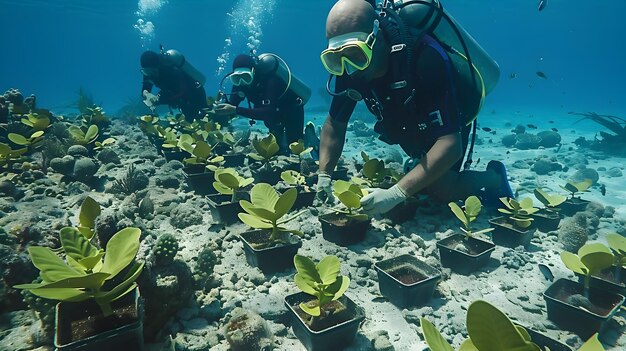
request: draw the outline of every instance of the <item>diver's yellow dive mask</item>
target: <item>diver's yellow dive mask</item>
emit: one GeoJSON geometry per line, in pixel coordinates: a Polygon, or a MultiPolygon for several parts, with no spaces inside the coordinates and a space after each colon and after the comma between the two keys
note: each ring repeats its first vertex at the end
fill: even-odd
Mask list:
{"type": "Polygon", "coordinates": [[[323,51],[320,56],[322,62],[326,70],[333,75],[340,76],[346,71],[350,74],[357,70],[361,71],[367,68],[371,62],[373,47],[375,43],[379,28],[379,21],[375,20],[372,33],[358,32],[352,32],[329,39],[329,47],[323,51]]]}
{"type": "Polygon", "coordinates": [[[250,85],[254,78],[254,73],[252,69],[244,67],[240,67],[235,69],[233,73],[229,77],[233,85],[237,86],[244,85],[250,85]]]}

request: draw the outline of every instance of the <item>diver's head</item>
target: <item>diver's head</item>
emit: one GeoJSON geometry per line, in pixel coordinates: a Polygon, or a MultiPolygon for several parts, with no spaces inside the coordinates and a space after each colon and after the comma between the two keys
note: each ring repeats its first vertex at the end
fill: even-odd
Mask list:
{"type": "Polygon", "coordinates": [[[333,7],[328,15],[326,25],[326,37],[329,41],[328,48],[322,52],[321,57],[324,66],[331,74],[339,76],[345,73],[367,81],[384,75],[388,56],[385,49],[387,45],[384,40],[384,36],[379,31],[378,14],[369,2],[362,0],[339,0],[333,7]]]}
{"type": "Polygon", "coordinates": [[[140,61],[142,67],[141,71],[144,76],[151,77],[157,76],[159,73],[160,59],[160,55],[155,52],[149,50],[144,52],[141,56],[140,61]]]}
{"type": "Polygon", "coordinates": [[[254,72],[255,62],[254,58],[249,55],[243,54],[239,54],[233,62],[233,72],[229,76],[230,79],[233,85],[238,86],[247,86],[251,85],[254,79],[254,72]]]}

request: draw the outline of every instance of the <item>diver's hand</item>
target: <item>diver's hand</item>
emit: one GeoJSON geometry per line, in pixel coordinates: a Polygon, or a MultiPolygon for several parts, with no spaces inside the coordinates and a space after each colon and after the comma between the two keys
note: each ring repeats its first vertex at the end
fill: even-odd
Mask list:
{"type": "Polygon", "coordinates": [[[389,189],[382,189],[378,188],[370,189],[370,193],[361,199],[361,205],[365,213],[369,215],[373,215],[385,213],[404,201],[409,195],[397,184],[389,189]]]}
{"type": "Polygon", "coordinates": [[[332,193],[332,188],[331,183],[332,179],[330,175],[326,173],[319,173],[316,188],[317,193],[317,197],[324,202],[330,202],[334,201],[334,197],[332,193]]]}
{"type": "Polygon", "coordinates": [[[227,116],[236,114],[236,106],[230,104],[224,103],[220,104],[219,104],[215,107],[215,111],[216,115],[221,116],[227,116]]]}
{"type": "Polygon", "coordinates": [[[146,106],[153,110],[155,109],[157,102],[158,104],[159,97],[156,95],[152,94],[146,90],[144,90],[143,93],[143,97],[144,97],[143,101],[146,106]]]}

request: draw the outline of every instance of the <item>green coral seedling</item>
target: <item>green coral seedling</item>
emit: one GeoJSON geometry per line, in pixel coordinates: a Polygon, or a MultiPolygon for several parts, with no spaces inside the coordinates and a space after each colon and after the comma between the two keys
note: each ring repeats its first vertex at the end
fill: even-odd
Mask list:
{"type": "Polygon", "coordinates": [[[558,206],[565,202],[567,198],[565,196],[557,194],[550,194],[542,190],[543,189],[535,188],[534,193],[535,197],[545,206],[545,210],[555,212],[558,210],[558,206]]]}
{"type": "Polygon", "coordinates": [[[231,195],[231,203],[236,201],[237,194],[240,189],[244,188],[253,183],[254,179],[252,178],[245,178],[239,175],[235,169],[231,168],[226,168],[224,169],[217,169],[214,174],[215,183],[214,181],[213,184],[214,188],[220,193],[224,195],[231,195]]]}
{"type": "Polygon", "coordinates": [[[95,142],[96,139],[99,135],[99,126],[91,124],[88,128],[83,129],[77,126],[70,126],[68,129],[70,134],[73,138],[74,142],[80,145],[87,145],[95,142]]]}
{"type": "Polygon", "coordinates": [[[560,184],[560,187],[569,193],[571,199],[573,199],[576,195],[577,194],[582,193],[588,191],[588,189],[593,183],[592,179],[585,179],[581,182],[574,182],[570,180],[568,181],[567,182],[565,186],[561,186],[560,184]]]}
{"type": "Polygon", "coordinates": [[[615,258],[610,249],[603,244],[599,243],[584,244],[578,251],[578,255],[565,251],[560,254],[561,259],[565,266],[574,272],[584,276],[584,285],[585,297],[589,299],[589,286],[591,276],[597,275],[599,272],[612,266],[615,258]]]}
{"type": "Polygon", "coordinates": [[[516,199],[503,197],[499,200],[508,208],[506,209],[499,208],[498,211],[505,214],[509,215],[509,218],[515,226],[522,228],[527,228],[531,225],[533,220],[530,216],[540,210],[534,207],[533,206],[533,202],[531,198],[525,198],[518,202],[516,199]]]}
{"type": "Polygon", "coordinates": [[[68,227],[61,230],[61,243],[66,255],[66,263],[50,249],[46,247],[31,246],[28,250],[34,266],[40,270],[41,283],[16,285],[15,288],[29,290],[35,295],[49,299],[71,302],[78,302],[93,298],[99,306],[106,317],[114,314],[110,303],[132,291],[136,286],[135,281],[142,271],[144,263],[133,262],[138,251],[141,230],[137,228],[125,228],[116,233],[108,242],[105,251],[99,250],[86,239],[77,229],[68,227]],[[114,279],[130,264],[129,270],[118,285],[108,291],[103,288],[105,283],[114,279]]]}
{"type": "Polygon", "coordinates": [[[317,265],[308,257],[298,255],[294,255],[294,263],[297,273],[294,277],[295,283],[299,289],[306,293],[315,297],[316,299],[307,303],[301,303],[299,306],[304,312],[314,317],[326,317],[324,314],[331,312],[324,309],[330,302],[338,300],[345,292],[349,286],[350,282],[349,278],[345,276],[339,275],[341,262],[337,256],[326,256],[317,265]]]}
{"type": "Polygon", "coordinates": [[[34,113],[30,113],[21,119],[21,123],[31,128],[35,131],[44,131],[49,127],[51,122],[49,116],[42,114],[34,113]]]}
{"type": "MultiPolygon", "coordinates": [[[[467,311],[466,324],[469,338],[462,343],[458,351],[543,351],[540,347],[532,341],[530,335],[526,329],[513,323],[503,312],[487,302],[482,300],[477,300],[470,305],[467,311]]],[[[424,318],[419,318],[425,340],[431,351],[454,351],[454,349],[435,327],[431,322],[424,318]]],[[[598,334],[594,334],[578,351],[605,351],[597,338],[598,334]]]]}
{"type": "Polygon", "coordinates": [[[474,232],[471,229],[471,223],[476,219],[480,212],[482,208],[482,204],[479,199],[475,196],[470,196],[465,200],[463,208],[454,202],[450,202],[448,205],[454,214],[464,226],[460,228],[466,235],[466,239],[475,235],[483,234],[494,230],[494,228],[489,228],[474,232]]]}
{"type": "Polygon", "coordinates": [[[282,225],[294,219],[306,211],[304,210],[282,219],[292,208],[297,198],[297,190],[293,188],[286,190],[281,196],[271,185],[264,183],[259,183],[254,186],[250,192],[251,202],[244,200],[240,200],[239,203],[245,213],[239,213],[238,216],[241,221],[253,228],[267,230],[271,230],[269,242],[287,242],[287,235],[290,233],[302,236],[301,232],[283,227],[282,225]]]}
{"type": "Polygon", "coordinates": [[[358,221],[363,221],[368,219],[368,215],[358,212],[361,208],[361,204],[360,202],[361,198],[367,195],[367,191],[357,184],[341,180],[337,180],[333,185],[333,195],[345,206],[346,210],[335,209],[336,212],[346,214],[348,217],[358,221]]]}

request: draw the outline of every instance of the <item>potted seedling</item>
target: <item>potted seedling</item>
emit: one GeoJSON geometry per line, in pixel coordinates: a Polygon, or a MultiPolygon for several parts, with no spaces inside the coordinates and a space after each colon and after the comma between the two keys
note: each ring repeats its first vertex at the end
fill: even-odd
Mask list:
{"type": "Polygon", "coordinates": [[[13,167],[13,163],[19,161],[28,150],[28,148],[26,147],[19,149],[12,149],[10,145],[4,143],[0,143],[0,169],[4,171],[6,170],[13,171],[17,171],[12,169],[13,167]]]}
{"type": "Polygon", "coordinates": [[[99,129],[97,125],[91,125],[88,127],[81,128],[77,126],[69,126],[68,130],[74,142],[79,145],[88,146],[95,142],[99,135],[99,129]]]}
{"type": "Polygon", "coordinates": [[[294,209],[298,209],[306,207],[312,206],[317,192],[314,191],[306,185],[305,177],[297,171],[288,170],[281,173],[281,179],[286,183],[294,187],[298,190],[298,196],[295,204],[294,205],[294,209]]]}
{"type": "Polygon", "coordinates": [[[304,142],[301,138],[297,141],[289,144],[289,148],[293,156],[296,156],[296,159],[290,158],[290,163],[287,167],[288,170],[291,170],[301,172],[301,164],[303,160],[305,155],[309,154],[313,149],[313,147],[306,147],[304,142]]]}
{"type": "Polygon", "coordinates": [[[463,225],[460,229],[465,234],[454,234],[437,242],[442,266],[450,268],[456,272],[462,274],[469,274],[479,269],[487,264],[492,252],[496,249],[494,244],[477,238],[476,236],[492,231],[494,228],[488,228],[474,232],[471,228],[471,224],[478,216],[482,208],[482,204],[476,196],[470,196],[465,201],[462,208],[453,201],[448,204],[453,213],[463,225]]]}
{"type": "Polygon", "coordinates": [[[318,216],[322,226],[323,237],[327,240],[343,246],[354,244],[363,240],[370,225],[370,219],[367,215],[360,212],[361,207],[360,200],[363,196],[367,195],[367,191],[356,184],[341,180],[337,180],[333,185],[333,194],[339,200],[345,209],[337,208],[330,213],[318,216]]]}
{"type": "Polygon", "coordinates": [[[245,155],[243,152],[243,147],[238,145],[243,141],[240,139],[236,140],[233,134],[229,132],[214,131],[208,134],[208,140],[215,144],[214,152],[224,157],[224,167],[239,167],[244,165],[245,155]]]}
{"type": "Polygon", "coordinates": [[[612,267],[602,270],[595,275],[591,277],[590,286],[598,288],[603,290],[615,292],[624,295],[626,294],[626,238],[616,233],[610,233],[605,236],[610,248],[614,255],[614,263],[612,267]]]}
{"type": "Polygon", "coordinates": [[[238,214],[242,209],[239,203],[240,198],[249,199],[248,193],[241,191],[254,182],[254,178],[245,178],[239,175],[235,169],[231,168],[220,168],[215,171],[214,176],[215,180],[213,186],[219,194],[208,195],[207,198],[211,207],[211,213],[214,221],[221,224],[226,225],[234,223],[238,221],[238,214]]]}
{"type": "Polygon", "coordinates": [[[404,308],[412,306],[420,306],[425,304],[431,299],[437,284],[441,278],[441,272],[412,255],[405,254],[389,259],[378,262],[374,265],[377,271],[379,288],[382,295],[386,297],[395,305],[400,308],[404,308]]]}
{"type": "MultiPolygon", "coordinates": [[[[478,300],[468,306],[466,324],[469,337],[461,345],[458,351],[573,351],[570,347],[530,329],[526,329],[519,325],[515,324],[501,311],[486,301],[478,300]]],[[[424,318],[419,318],[425,340],[431,351],[454,351],[454,349],[430,321],[424,318]]],[[[594,334],[578,351],[604,351],[604,349],[594,334]]]]}
{"type": "Polygon", "coordinates": [[[135,281],[142,271],[144,264],[133,261],[139,248],[140,228],[124,228],[111,237],[106,246],[106,251],[97,248],[76,228],[65,227],[60,232],[61,243],[67,261],[62,260],[51,248],[32,246],[28,248],[32,262],[40,271],[41,283],[18,285],[14,288],[30,290],[33,294],[45,298],[62,301],[56,307],[55,344],[58,350],[109,350],[121,349],[143,350],[143,325],[139,305],[139,294],[135,281]]]}
{"type": "Polygon", "coordinates": [[[162,146],[162,152],[165,158],[168,162],[174,160],[182,162],[187,157],[189,153],[183,149],[183,144],[193,145],[195,143],[195,139],[191,135],[187,134],[181,134],[179,137],[174,129],[170,129],[165,133],[162,146]]]}
{"type": "Polygon", "coordinates": [[[284,302],[291,316],[293,331],[308,351],[317,351],[340,350],[350,345],[354,339],[361,323],[365,317],[364,311],[344,294],[350,283],[350,279],[340,274],[340,260],[335,256],[327,256],[316,264],[308,257],[296,255],[293,260],[297,273],[294,277],[295,284],[302,292],[286,296],[284,302]]]}
{"type": "Polygon", "coordinates": [[[254,177],[257,182],[263,183],[276,184],[279,180],[280,170],[272,164],[272,160],[279,150],[279,146],[274,135],[270,133],[267,137],[260,139],[256,138],[252,140],[252,144],[257,153],[249,153],[249,157],[256,161],[262,162],[262,166],[257,168],[254,173],[254,177]]]}
{"type": "Polygon", "coordinates": [[[582,285],[573,281],[562,279],[555,281],[543,294],[547,308],[548,318],[561,328],[575,333],[585,340],[598,331],[600,334],[607,323],[617,311],[624,301],[624,296],[590,287],[590,280],[592,275],[596,275],[601,271],[610,267],[614,262],[614,257],[609,248],[599,242],[583,245],[578,251],[578,255],[566,251],[561,253],[560,257],[567,268],[578,274],[584,276],[582,285]]]}
{"type": "Polygon", "coordinates": [[[538,188],[534,190],[535,197],[544,205],[544,208],[533,214],[534,219],[534,223],[538,230],[545,232],[553,231],[557,229],[563,216],[559,211],[559,207],[566,199],[566,197],[558,194],[550,194],[538,188]]]}
{"type": "Polygon", "coordinates": [[[270,185],[265,183],[255,184],[250,193],[251,201],[243,200],[238,201],[245,212],[237,214],[240,220],[256,230],[245,232],[240,235],[247,261],[251,266],[256,266],[265,273],[270,273],[282,271],[291,266],[292,258],[303,244],[297,236],[303,234],[299,231],[283,227],[283,225],[301,215],[304,210],[284,218],[292,208],[297,198],[297,190],[293,188],[287,190],[281,195],[270,185]]]}
{"type": "Polygon", "coordinates": [[[590,201],[582,199],[580,194],[587,192],[589,188],[594,182],[590,179],[585,179],[581,182],[575,182],[570,180],[563,186],[559,186],[563,189],[568,192],[569,197],[565,201],[560,207],[563,214],[567,216],[573,216],[575,213],[580,212],[585,210],[590,201]]]}
{"type": "Polygon", "coordinates": [[[499,208],[498,211],[509,216],[507,217],[501,216],[489,220],[489,222],[494,229],[492,236],[493,242],[497,245],[513,248],[520,246],[528,246],[537,228],[531,227],[534,219],[530,217],[540,209],[533,207],[533,202],[531,198],[525,198],[520,201],[510,198],[503,197],[499,199],[507,208],[499,208]]]}
{"type": "Polygon", "coordinates": [[[191,145],[184,141],[181,145],[182,149],[189,153],[191,157],[185,158],[183,161],[187,166],[183,169],[188,183],[194,190],[197,194],[201,195],[214,194],[216,191],[212,185],[211,178],[213,178],[214,173],[217,168],[225,162],[223,156],[213,156],[212,147],[205,142],[200,140],[191,145]]]}
{"type": "Polygon", "coordinates": [[[37,131],[29,135],[31,136],[26,137],[20,134],[14,133],[8,133],[7,137],[10,141],[19,146],[32,147],[36,146],[38,142],[43,141],[44,131],[37,131]]]}

